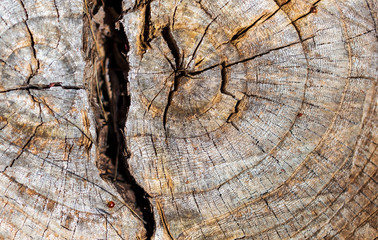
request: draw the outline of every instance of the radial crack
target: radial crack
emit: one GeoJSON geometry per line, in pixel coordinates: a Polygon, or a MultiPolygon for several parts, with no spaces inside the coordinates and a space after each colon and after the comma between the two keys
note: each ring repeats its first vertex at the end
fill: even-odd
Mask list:
{"type": "Polygon", "coordinates": [[[285,48],[290,47],[297,44],[301,44],[304,40],[305,41],[309,39],[311,39],[314,37],[309,37],[307,38],[302,40],[302,39],[298,42],[294,42],[286,45],[271,49],[263,53],[257,54],[247,58],[231,63],[227,65],[226,66],[226,67],[230,67],[234,65],[242,63],[253,60],[254,59],[258,57],[261,57],[270,53],[274,51],[280,50],[285,48]]]}
{"type": "Polygon", "coordinates": [[[30,136],[26,142],[22,147],[20,151],[16,157],[12,161],[9,165],[9,166],[6,167],[4,171],[9,167],[13,167],[14,164],[16,160],[18,160],[23,153],[25,152],[26,148],[30,143],[33,138],[34,138],[39,127],[40,127],[44,124],[42,123],[40,123],[40,124],[36,126],[34,130],[32,135],[30,136]]]}
{"type": "Polygon", "coordinates": [[[182,0],[179,0],[178,4],[177,2],[176,4],[173,12],[172,21],[172,29],[174,29],[175,21],[176,14],[178,6],[181,4],[182,0]]]}
{"type": "Polygon", "coordinates": [[[142,51],[144,52],[146,49],[151,47],[149,43],[151,41],[150,36],[150,25],[151,19],[150,21],[151,15],[151,10],[150,3],[149,1],[145,4],[144,8],[143,13],[144,16],[142,26],[142,32],[140,36],[140,40],[142,51]]]}
{"type": "Polygon", "coordinates": [[[170,28],[168,24],[167,26],[166,26],[162,29],[161,33],[171,52],[175,60],[176,67],[176,71],[177,70],[181,69],[182,66],[180,65],[182,64],[180,54],[180,50],[173,36],[170,28]]]}
{"type": "Polygon", "coordinates": [[[244,98],[242,99],[237,101],[237,103],[235,105],[234,110],[228,117],[226,121],[226,122],[230,123],[232,122],[235,115],[239,113],[240,109],[240,105],[242,102],[244,98]]]}
{"type": "Polygon", "coordinates": [[[223,61],[221,64],[221,83],[220,92],[224,94],[228,95],[236,99],[236,97],[226,89],[229,82],[229,79],[227,75],[226,63],[223,61]]]}
{"type": "Polygon", "coordinates": [[[256,20],[251,24],[249,26],[240,28],[232,37],[230,41],[233,42],[240,39],[241,38],[254,26],[265,16],[267,15],[265,14],[262,15],[256,20]]]}
{"type": "MultiPolygon", "coordinates": [[[[251,56],[225,65],[224,68],[227,68],[235,65],[238,64],[250,61],[256,58],[261,57],[270,53],[274,51],[277,51],[285,48],[290,47],[297,44],[301,44],[303,42],[313,38],[314,37],[309,37],[307,38],[302,40],[298,42],[294,42],[286,45],[271,49],[265,52],[251,56]]],[[[193,72],[189,72],[186,74],[193,76],[201,74],[206,71],[210,70],[221,65],[223,63],[218,63],[200,70],[198,70],[193,72]]]]}
{"type": "Polygon", "coordinates": [[[166,133],[167,133],[166,125],[167,121],[168,112],[169,108],[170,107],[172,103],[173,93],[175,92],[174,87],[176,80],[176,76],[175,79],[174,83],[171,87],[170,91],[168,95],[168,98],[167,103],[164,110],[163,117],[163,126],[166,133]]]}
{"type": "Polygon", "coordinates": [[[207,26],[204,31],[202,35],[200,40],[196,46],[194,52],[193,50],[193,55],[192,53],[191,58],[186,67],[188,68],[190,64],[193,60],[201,44],[202,43],[205,36],[208,31],[208,30],[213,22],[217,19],[218,16],[216,16],[207,26]]]}
{"type": "Polygon", "coordinates": [[[316,8],[316,4],[321,1],[319,0],[315,2],[309,10],[309,11],[296,19],[292,21],[293,25],[294,25],[295,22],[303,18],[304,18],[309,15],[313,13],[316,13],[317,12],[316,8]]]}
{"type": "Polygon", "coordinates": [[[183,68],[183,61],[184,55],[180,56],[180,50],[174,38],[170,28],[169,25],[168,25],[163,28],[161,32],[162,36],[171,52],[175,60],[175,67],[174,72],[175,74],[173,84],[171,85],[170,90],[168,94],[167,103],[164,110],[163,117],[163,126],[167,137],[167,131],[166,127],[169,109],[172,104],[173,96],[176,91],[177,91],[179,84],[180,79],[185,76],[187,75],[185,70],[183,68]]]}
{"type": "Polygon", "coordinates": [[[28,13],[22,0],[20,0],[20,3],[22,6],[23,7],[26,18],[24,22],[28,33],[29,35],[31,48],[32,50],[32,57],[36,63],[36,65],[37,65],[35,70],[31,69],[32,71],[27,80],[28,85],[29,84],[31,80],[36,74],[38,71],[40,67],[40,63],[37,57],[37,54],[35,48],[35,40],[33,35],[31,31],[27,22],[29,19],[28,13]]]}

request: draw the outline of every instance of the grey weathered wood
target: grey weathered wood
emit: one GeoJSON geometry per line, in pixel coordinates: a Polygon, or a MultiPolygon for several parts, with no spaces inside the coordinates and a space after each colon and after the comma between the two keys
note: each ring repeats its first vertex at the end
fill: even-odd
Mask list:
{"type": "Polygon", "coordinates": [[[80,0],[0,0],[0,239],[131,239],[144,238],[145,232],[143,224],[124,204],[114,187],[102,180],[96,167],[96,134],[93,114],[90,109],[84,76],[84,68],[93,72],[91,64],[84,61],[83,44],[83,29],[84,3],[80,0]],[[115,207],[111,209],[107,207],[107,201],[115,201],[115,207]]]}
{"type": "Polygon", "coordinates": [[[128,57],[130,64],[129,74],[131,101],[125,132],[130,153],[129,166],[138,183],[150,194],[157,223],[155,239],[320,239],[324,238],[347,239],[374,239],[377,235],[377,64],[377,28],[376,1],[353,0],[341,1],[263,0],[245,1],[187,0],[163,1],[124,1],[124,26],[130,45],[128,57]]]}
{"type": "MultiPolygon", "coordinates": [[[[284,0],[224,1],[207,0],[137,1],[125,0],[123,23],[129,43],[128,57],[131,104],[125,129],[131,173],[151,197],[156,223],[153,239],[336,239],[374,239],[377,235],[377,21],[376,2],[371,0],[321,1],[284,0]]],[[[96,165],[96,132],[87,92],[95,66],[85,60],[83,28],[84,5],[82,0],[0,0],[0,239],[145,239],[144,225],[124,204],[114,187],[100,179],[96,165]],[[111,200],[115,202],[116,208],[108,208],[106,203],[111,200]]]]}

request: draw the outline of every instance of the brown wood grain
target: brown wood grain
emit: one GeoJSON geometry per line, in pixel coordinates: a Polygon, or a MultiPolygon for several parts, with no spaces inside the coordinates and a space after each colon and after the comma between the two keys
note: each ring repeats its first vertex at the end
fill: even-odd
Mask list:
{"type": "Polygon", "coordinates": [[[97,7],[109,1],[55,0],[0,0],[0,239],[231,239],[377,239],[377,121],[377,3],[371,0],[216,0],[124,0],[121,16],[109,8],[97,7]],[[132,182],[112,184],[99,177],[112,171],[116,180],[120,170],[108,154],[109,149],[115,150],[117,162],[127,157],[126,169],[132,182]],[[141,203],[141,196],[151,203],[153,218],[146,221],[149,209],[141,203]],[[113,36],[114,29],[124,28],[125,36],[113,36]],[[117,146],[107,146],[112,130],[117,146]],[[114,38],[114,47],[105,46],[106,38],[114,38]],[[138,210],[124,201],[129,197],[138,210]],[[117,65],[110,62],[109,55],[113,56],[117,65]],[[99,89],[102,83],[105,87],[102,94],[99,89]],[[144,190],[134,194],[130,189],[144,190]]]}
{"type": "Polygon", "coordinates": [[[374,239],[377,235],[376,221],[377,217],[377,167],[376,97],[377,63],[376,3],[370,1],[192,1],[165,1],[125,2],[124,28],[131,46],[129,51],[131,105],[125,129],[130,155],[129,164],[138,183],[151,195],[157,223],[155,239],[374,239]]]}

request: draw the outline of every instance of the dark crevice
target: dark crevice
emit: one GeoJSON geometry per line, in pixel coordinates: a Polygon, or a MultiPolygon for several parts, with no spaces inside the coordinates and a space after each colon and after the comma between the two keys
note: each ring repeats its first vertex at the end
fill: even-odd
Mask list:
{"type": "Polygon", "coordinates": [[[227,122],[229,123],[233,121],[233,117],[236,116],[234,115],[239,113],[239,111],[240,105],[243,100],[242,98],[240,101],[239,99],[235,105],[234,110],[228,117],[226,121],[227,122]]]}
{"type": "MultiPolygon", "coordinates": [[[[246,102],[244,96],[242,99],[238,100],[237,101],[234,107],[234,111],[231,113],[230,114],[227,119],[226,122],[231,124],[236,130],[240,131],[238,127],[234,122],[235,121],[235,117],[241,112],[241,109],[242,103],[246,102]]],[[[234,99],[236,99],[235,96],[234,99]]],[[[234,95],[229,95],[232,96],[234,95]]]]}
{"type": "Polygon", "coordinates": [[[202,0],[196,0],[196,2],[202,11],[204,11],[206,15],[210,17],[211,18],[213,18],[212,14],[210,13],[209,9],[208,9],[205,7],[204,6],[202,3],[202,0]]]}
{"type": "Polygon", "coordinates": [[[167,131],[166,126],[168,117],[168,113],[169,109],[172,104],[173,96],[174,94],[177,90],[179,86],[180,81],[183,77],[187,76],[187,72],[183,67],[183,62],[184,54],[180,55],[180,50],[175,39],[174,38],[170,28],[168,24],[167,26],[166,26],[162,29],[161,33],[163,38],[171,52],[173,56],[175,61],[174,71],[175,77],[174,75],[174,80],[169,92],[166,106],[165,107],[163,115],[163,126],[167,137],[167,131]]]}
{"type": "Polygon", "coordinates": [[[207,67],[203,69],[187,73],[190,74],[192,76],[198,75],[203,73],[204,72],[212,69],[221,65],[221,63],[217,64],[215,64],[211,66],[207,67]]]}
{"type": "Polygon", "coordinates": [[[83,89],[86,87],[82,86],[67,86],[62,85],[60,86],[62,89],[66,89],[75,90],[83,89]]]}
{"type": "MultiPolygon", "coordinates": [[[[299,44],[310,39],[311,39],[315,38],[312,36],[302,40],[302,38],[300,42],[294,42],[286,45],[271,49],[265,52],[251,56],[252,57],[245,58],[235,62],[230,63],[226,65],[225,64],[225,68],[231,67],[238,64],[250,61],[256,58],[261,57],[270,53],[274,51],[277,51],[285,48],[290,47],[294,45],[299,44]]],[[[190,75],[197,75],[221,65],[222,64],[215,64],[204,69],[193,72],[189,72],[190,75]]]]}
{"type": "Polygon", "coordinates": [[[1,120],[4,122],[5,120],[5,124],[4,125],[0,127],[0,131],[4,129],[6,127],[7,127],[9,123],[7,118],[3,117],[1,120]]]}
{"type": "Polygon", "coordinates": [[[63,89],[67,89],[76,90],[85,89],[85,87],[83,86],[72,86],[68,85],[64,86],[61,82],[53,82],[55,83],[45,84],[28,84],[22,85],[18,87],[13,88],[0,91],[0,93],[4,93],[13,91],[26,90],[42,90],[49,89],[55,87],[60,87],[63,89]]]}
{"type": "MultiPolygon", "coordinates": [[[[164,110],[163,117],[163,126],[166,133],[167,133],[166,125],[167,121],[168,111],[171,104],[172,104],[173,94],[175,91],[173,86],[172,86],[168,95],[168,98],[167,103],[164,110]]],[[[175,85],[176,81],[176,77],[175,76],[175,80],[173,85],[175,85]]]]}
{"type": "Polygon", "coordinates": [[[243,37],[252,27],[256,25],[256,23],[260,21],[265,15],[265,14],[262,15],[256,20],[251,24],[249,26],[245,27],[244,27],[240,29],[232,36],[231,40],[232,41],[230,42],[235,41],[243,37]]]}
{"type": "Polygon", "coordinates": [[[291,2],[291,0],[288,0],[284,2],[281,2],[277,0],[274,0],[274,2],[275,2],[278,7],[279,5],[279,9],[280,8],[287,4],[291,2]]]}
{"type": "Polygon", "coordinates": [[[226,63],[223,61],[221,64],[221,83],[220,92],[224,94],[228,95],[236,99],[236,97],[231,93],[227,90],[228,82],[229,84],[229,79],[226,67],[226,63]]]}
{"type": "MultiPolygon", "coordinates": [[[[92,83],[97,90],[93,91],[96,96],[97,101],[93,104],[96,117],[98,137],[99,158],[97,162],[100,172],[102,178],[113,183],[122,197],[143,220],[147,239],[151,239],[155,229],[155,222],[149,197],[150,197],[136,181],[129,168],[128,159],[131,154],[124,137],[125,126],[131,101],[128,86],[128,80],[129,64],[126,56],[129,49],[129,45],[127,37],[119,20],[122,19],[122,0],[113,0],[95,1],[89,0],[89,8],[92,16],[102,8],[105,13],[103,21],[110,33],[101,32],[100,24],[96,24],[96,35],[100,36],[97,40],[103,48],[104,56],[99,57],[100,67],[97,67],[97,83],[92,83]]],[[[145,22],[141,38],[144,47],[148,47],[149,35],[150,10],[149,3],[145,4],[145,22]]],[[[95,81],[92,76],[92,81],[95,81]]]]}
{"type": "Polygon", "coordinates": [[[172,18],[172,29],[174,29],[175,21],[176,14],[178,6],[180,5],[182,0],[178,0],[180,1],[176,3],[173,13],[172,18]]]}
{"type": "Polygon", "coordinates": [[[178,70],[182,68],[181,63],[180,50],[174,38],[170,28],[171,27],[167,26],[163,28],[161,33],[162,33],[163,38],[167,44],[175,60],[176,66],[176,70],[178,70]]]}
{"type": "MultiPolygon", "coordinates": [[[[274,51],[277,51],[285,48],[290,47],[294,45],[299,44],[303,42],[313,38],[314,37],[310,37],[305,39],[299,39],[302,41],[298,42],[294,42],[286,45],[271,49],[263,53],[257,54],[247,58],[242,59],[238,61],[227,64],[223,67],[226,68],[231,67],[238,64],[247,62],[259,57],[261,57],[270,53],[274,51]]],[[[206,71],[210,70],[221,65],[223,63],[218,63],[203,69],[187,73],[192,76],[193,76],[201,74],[206,71]]]]}
{"type": "Polygon", "coordinates": [[[197,66],[204,61],[206,57],[203,57],[203,58],[199,60],[199,61],[195,63],[195,66],[197,66]]]}
{"type": "Polygon", "coordinates": [[[261,57],[270,53],[274,51],[280,50],[297,44],[299,44],[303,41],[299,42],[295,42],[279,47],[271,49],[263,53],[252,56],[226,65],[226,67],[230,67],[234,65],[242,63],[253,60],[254,59],[258,57],[261,57]]]}
{"type": "MultiPolygon", "coordinates": [[[[242,59],[238,61],[227,64],[223,67],[226,68],[231,67],[238,64],[250,61],[256,58],[261,57],[270,53],[274,51],[277,51],[285,48],[290,47],[294,45],[299,44],[303,42],[313,38],[314,37],[309,37],[307,38],[302,40],[299,42],[294,42],[286,45],[271,49],[263,53],[257,54],[247,58],[242,59]]],[[[198,75],[203,73],[204,72],[212,69],[221,65],[223,63],[218,63],[203,69],[192,72],[188,72],[189,75],[192,76],[198,75]]]]}
{"type": "MultiPolygon", "coordinates": [[[[148,110],[149,111],[152,105],[152,104],[157,97],[163,90],[165,88],[161,88],[159,91],[153,98],[149,104],[147,108],[148,110]]],[[[174,73],[174,72],[172,73],[166,78],[164,82],[164,86],[165,86],[167,81],[174,73]]]]}
{"type": "Polygon", "coordinates": [[[317,13],[317,7],[316,7],[318,3],[319,2],[322,0],[319,0],[314,3],[313,4],[309,10],[308,12],[303,15],[292,21],[293,24],[297,21],[303,18],[304,18],[310,14],[317,13]]]}
{"type": "MultiPolygon", "coordinates": [[[[149,1],[145,4],[143,12],[144,16],[143,26],[142,33],[140,36],[140,41],[142,46],[141,46],[144,52],[147,48],[150,48],[150,46],[149,42],[151,41],[150,37],[150,33],[151,21],[150,23],[151,13],[150,3],[149,1]]],[[[116,2],[118,1],[113,1],[116,2]]]]}
{"type": "Polygon", "coordinates": [[[30,46],[32,50],[32,56],[36,62],[37,66],[35,70],[32,70],[32,72],[29,76],[27,80],[28,85],[29,84],[31,80],[35,75],[38,71],[40,67],[40,63],[37,57],[36,51],[35,48],[35,42],[34,37],[29,27],[27,22],[29,18],[28,13],[22,0],[20,0],[20,4],[21,4],[25,14],[26,18],[24,22],[26,27],[26,29],[29,35],[30,41],[30,46]]]}
{"type": "Polygon", "coordinates": [[[168,56],[165,55],[165,53],[162,53],[164,57],[167,61],[173,70],[174,72],[175,70],[175,66],[172,62],[168,57],[168,56]]]}
{"type": "Polygon", "coordinates": [[[263,24],[272,18],[276,13],[280,11],[282,6],[278,6],[280,7],[274,11],[274,12],[264,19],[265,20],[260,23],[263,24]]]}

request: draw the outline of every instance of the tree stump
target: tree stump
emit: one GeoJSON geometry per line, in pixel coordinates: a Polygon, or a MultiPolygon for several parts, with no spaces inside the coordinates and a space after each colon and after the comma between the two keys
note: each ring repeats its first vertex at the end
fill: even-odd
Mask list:
{"type": "MultiPolygon", "coordinates": [[[[123,131],[126,144],[115,147],[127,157],[128,173],[147,194],[155,220],[146,222],[128,205],[114,186],[101,178],[97,167],[101,145],[90,94],[90,86],[96,83],[96,68],[86,49],[99,43],[86,35],[95,31],[82,20],[89,15],[86,0],[1,0],[0,8],[0,239],[232,239],[373,239],[378,237],[377,228],[377,21],[376,2],[371,0],[320,1],[310,0],[217,0],[151,0],[123,1],[121,21],[127,40],[125,56],[128,62],[122,85],[129,86],[124,93],[112,86],[111,94],[131,95],[128,109],[117,109],[128,113],[123,131]]],[[[118,106],[115,100],[111,105],[114,112],[118,106]]],[[[149,211],[140,207],[144,217],[149,211]]]]}
{"type": "Polygon", "coordinates": [[[130,154],[129,165],[135,178],[151,197],[157,222],[156,239],[321,239],[325,238],[348,239],[373,238],[377,236],[377,167],[376,97],[377,55],[376,7],[373,1],[225,1],[178,1],[124,1],[124,24],[130,47],[128,57],[130,65],[129,75],[131,100],[125,131],[130,154]]]}

